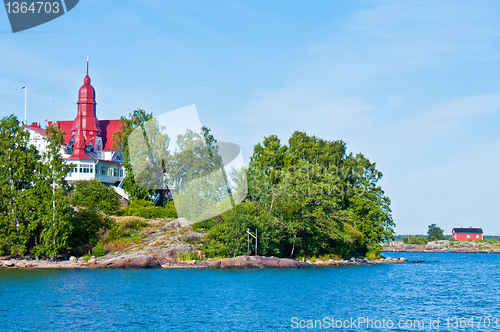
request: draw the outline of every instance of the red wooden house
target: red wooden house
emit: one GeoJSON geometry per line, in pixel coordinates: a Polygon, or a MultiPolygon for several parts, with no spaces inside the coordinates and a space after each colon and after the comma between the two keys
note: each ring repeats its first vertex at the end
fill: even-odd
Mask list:
{"type": "Polygon", "coordinates": [[[454,240],[461,241],[465,241],[469,240],[473,241],[482,240],[483,238],[483,230],[480,228],[472,228],[472,226],[469,228],[453,228],[452,232],[452,236],[454,240]]]}

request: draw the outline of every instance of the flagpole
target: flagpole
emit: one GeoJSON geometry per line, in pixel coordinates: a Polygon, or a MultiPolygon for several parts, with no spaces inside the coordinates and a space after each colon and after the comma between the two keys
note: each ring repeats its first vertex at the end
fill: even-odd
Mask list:
{"type": "Polygon", "coordinates": [[[27,126],[27,86],[25,86],[25,117],[24,121],[27,126]]]}

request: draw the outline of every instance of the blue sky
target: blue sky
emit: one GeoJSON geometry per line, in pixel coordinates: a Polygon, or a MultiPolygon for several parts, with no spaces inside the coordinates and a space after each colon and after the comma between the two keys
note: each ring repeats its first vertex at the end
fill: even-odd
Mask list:
{"type": "Polygon", "coordinates": [[[202,123],[210,128],[219,140],[238,143],[247,161],[254,145],[270,134],[277,134],[285,143],[293,131],[302,130],[325,139],[346,141],[349,151],[362,153],[377,165],[384,175],[381,185],[391,199],[397,234],[426,233],[429,224],[436,223],[449,234],[452,227],[482,227],[486,234],[500,234],[500,219],[497,214],[500,182],[497,167],[500,163],[500,15],[500,3],[496,1],[313,1],[192,1],[130,0],[114,1],[82,0],[72,11],[55,20],[24,32],[12,34],[6,12],[0,9],[0,117],[15,113],[20,119],[24,118],[24,92],[15,89],[28,85],[28,121],[42,122],[53,117],[58,120],[72,120],[76,114],[77,91],[83,82],[86,57],[90,56],[90,75],[97,94],[98,118],[116,119],[139,107],[156,115],[191,104],[196,105],[202,123]]]}

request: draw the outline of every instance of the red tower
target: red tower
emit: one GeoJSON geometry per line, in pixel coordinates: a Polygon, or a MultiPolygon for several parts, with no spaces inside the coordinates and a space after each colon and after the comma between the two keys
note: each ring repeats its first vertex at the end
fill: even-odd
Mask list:
{"type": "Polygon", "coordinates": [[[84,83],[79,91],[79,98],[77,104],[77,115],[71,128],[71,132],[73,141],[73,153],[69,159],[93,159],[88,157],[85,151],[88,146],[95,147],[97,143],[97,138],[101,136],[102,131],[99,124],[96,114],[95,90],[91,84],[90,78],[88,74],[88,60],[87,63],[87,73],[84,79],[84,83]]]}

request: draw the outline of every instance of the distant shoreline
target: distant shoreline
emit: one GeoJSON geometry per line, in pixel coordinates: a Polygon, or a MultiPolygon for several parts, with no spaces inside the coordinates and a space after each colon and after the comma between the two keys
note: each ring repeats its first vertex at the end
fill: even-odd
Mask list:
{"type": "Polygon", "coordinates": [[[425,249],[425,246],[413,246],[415,247],[407,248],[383,247],[382,252],[414,252],[435,253],[439,252],[460,253],[500,253],[500,248],[490,249],[468,248],[448,248],[450,247],[435,249],[425,249]]]}

